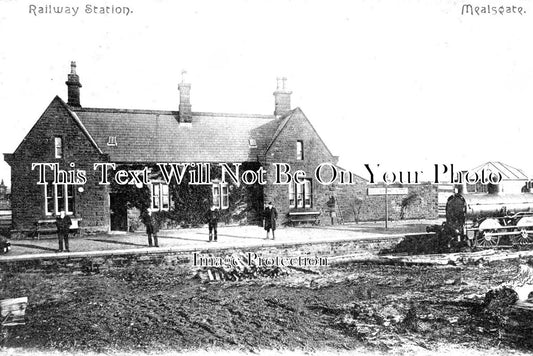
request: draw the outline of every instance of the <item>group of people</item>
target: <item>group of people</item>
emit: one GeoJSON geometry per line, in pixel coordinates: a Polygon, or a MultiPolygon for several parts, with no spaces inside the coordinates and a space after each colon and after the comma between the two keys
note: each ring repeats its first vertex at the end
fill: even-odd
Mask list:
{"type": "MultiPolygon", "coordinates": [[[[56,218],[55,225],[56,223],[59,248],[56,252],[70,252],[69,247],[69,234],[72,221],[70,217],[66,215],[65,211],[61,211],[59,215],[56,218]]],[[[149,208],[145,213],[141,215],[141,219],[146,227],[146,231],[148,236],[148,243],[150,247],[159,247],[157,234],[159,230],[159,224],[154,215],[152,211],[149,208]]]]}
{"type": "MultiPolygon", "coordinates": [[[[58,252],[69,252],[69,231],[72,224],[70,217],[66,215],[65,211],[61,211],[59,216],[56,219],[56,223],[58,234],[59,249],[58,252]]],[[[149,247],[159,247],[157,234],[159,231],[159,224],[153,213],[149,208],[141,216],[142,221],[145,225],[148,238],[148,243],[149,247]]],[[[263,220],[263,226],[266,232],[266,239],[270,238],[270,231],[272,231],[272,239],[275,240],[276,221],[278,216],[277,211],[271,202],[265,205],[262,216],[263,220]]],[[[205,216],[208,224],[209,236],[209,242],[217,242],[217,228],[220,217],[220,211],[213,205],[205,216]]]]}
{"type": "MultiPolygon", "coordinates": [[[[276,208],[273,206],[272,202],[268,202],[270,203],[266,204],[262,214],[263,226],[266,231],[266,239],[269,239],[269,234],[272,230],[272,239],[276,239],[275,238],[276,221],[278,216],[276,208]]],[[[209,236],[209,242],[217,242],[217,230],[218,222],[220,217],[220,213],[216,206],[212,206],[208,212],[206,218],[208,224],[209,236]]]]}

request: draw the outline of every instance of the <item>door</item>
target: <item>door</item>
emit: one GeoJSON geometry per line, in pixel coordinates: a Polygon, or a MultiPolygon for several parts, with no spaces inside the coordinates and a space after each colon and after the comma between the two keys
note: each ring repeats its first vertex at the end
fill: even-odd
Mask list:
{"type": "Polygon", "coordinates": [[[123,197],[119,194],[110,194],[110,211],[111,231],[128,231],[127,208],[127,203],[123,197]]]}

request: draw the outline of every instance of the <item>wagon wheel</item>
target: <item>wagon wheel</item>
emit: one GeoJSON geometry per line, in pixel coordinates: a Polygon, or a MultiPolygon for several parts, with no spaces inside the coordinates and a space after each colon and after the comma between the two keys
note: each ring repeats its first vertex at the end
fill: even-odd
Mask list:
{"type": "Polygon", "coordinates": [[[529,235],[526,228],[519,228],[518,230],[517,228],[518,234],[514,236],[512,236],[512,243],[515,244],[522,245],[529,244],[533,242],[533,237],[530,233],[529,235]]]}
{"type": "Polygon", "coordinates": [[[494,230],[481,230],[477,235],[474,240],[475,242],[475,246],[478,247],[486,248],[493,247],[498,245],[500,241],[500,236],[495,236],[490,234],[497,232],[494,230]]]}

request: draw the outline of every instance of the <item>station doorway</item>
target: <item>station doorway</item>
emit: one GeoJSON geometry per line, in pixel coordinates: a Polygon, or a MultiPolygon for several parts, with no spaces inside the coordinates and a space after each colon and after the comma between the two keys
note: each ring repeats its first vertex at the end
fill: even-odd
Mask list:
{"type": "Polygon", "coordinates": [[[115,194],[111,193],[110,196],[110,213],[111,231],[128,231],[127,205],[127,202],[121,194],[115,194]]]}

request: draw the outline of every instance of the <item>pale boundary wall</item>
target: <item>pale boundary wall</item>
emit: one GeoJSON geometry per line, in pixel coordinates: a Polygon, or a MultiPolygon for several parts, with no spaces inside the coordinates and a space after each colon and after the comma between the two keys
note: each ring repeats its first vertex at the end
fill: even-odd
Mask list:
{"type": "Polygon", "coordinates": [[[300,257],[315,258],[341,256],[358,253],[371,252],[376,253],[384,249],[389,249],[401,241],[406,234],[401,234],[355,239],[325,240],[316,242],[282,243],[273,245],[237,246],[203,249],[179,249],[175,248],[163,249],[147,249],[80,252],[76,252],[61,254],[49,254],[0,257],[0,270],[7,272],[83,273],[100,272],[114,268],[127,267],[133,267],[141,265],[160,265],[173,266],[180,265],[193,267],[193,253],[225,258],[237,253],[253,253],[267,257],[300,257]]]}

